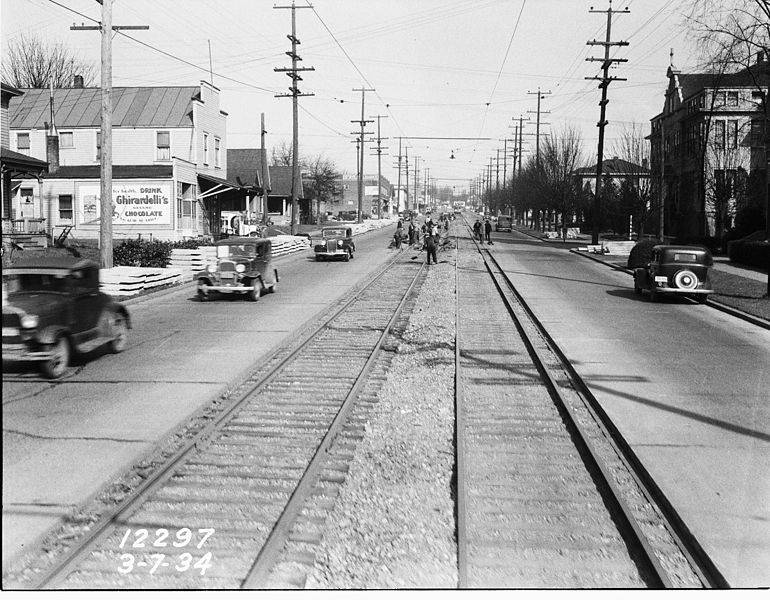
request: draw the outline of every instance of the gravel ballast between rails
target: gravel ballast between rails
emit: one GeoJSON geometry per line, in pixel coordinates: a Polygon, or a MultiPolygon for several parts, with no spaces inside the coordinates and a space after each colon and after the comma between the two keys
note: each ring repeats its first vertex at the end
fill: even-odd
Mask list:
{"type": "Polygon", "coordinates": [[[366,429],[366,436],[358,446],[345,483],[340,492],[316,557],[316,563],[305,581],[305,588],[333,589],[456,588],[457,572],[453,490],[454,380],[454,250],[444,250],[439,255],[439,264],[431,266],[386,382],[376,411],[366,429]]]}

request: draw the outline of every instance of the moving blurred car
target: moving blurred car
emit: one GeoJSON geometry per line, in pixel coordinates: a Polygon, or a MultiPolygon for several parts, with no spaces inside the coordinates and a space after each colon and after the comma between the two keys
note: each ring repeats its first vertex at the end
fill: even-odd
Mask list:
{"type": "Polygon", "coordinates": [[[51,257],[33,260],[21,260],[3,271],[4,289],[2,312],[2,344],[3,362],[39,361],[42,374],[49,378],[57,378],[63,375],[74,354],[84,354],[104,345],[112,352],[117,353],[125,349],[130,320],[127,308],[99,290],[99,267],[95,262],[69,257],[51,257]]]}
{"type": "Polygon", "coordinates": [[[651,301],[658,301],[663,294],[676,294],[689,296],[701,303],[706,302],[708,295],[713,292],[709,276],[709,269],[713,264],[713,258],[708,249],[700,246],[668,245],[657,245],[653,247],[650,261],[646,266],[635,268],[633,272],[635,293],[640,294],[645,290],[649,292],[651,301]]]}
{"type": "Polygon", "coordinates": [[[322,239],[314,247],[315,257],[316,261],[325,260],[329,258],[341,258],[347,262],[354,257],[355,245],[351,227],[340,226],[338,227],[328,227],[322,229],[322,239]]]}
{"type": "Polygon", "coordinates": [[[500,215],[497,219],[495,227],[495,231],[499,232],[500,231],[508,232],[512,232],[512,217],[507,215],[500,215]]]}
{"type": "Polygon", "coordinates": [[[272,265],[272,242],[268,239],[245,237],[234,237],[221,240],[216,243],[217,263],[208,265],[196,275],[198,299],[205,302],[215,293],[244,295],[249,300],[256,301],[265,293],[275,291],[279,279],[277,270],[272,265]]]}

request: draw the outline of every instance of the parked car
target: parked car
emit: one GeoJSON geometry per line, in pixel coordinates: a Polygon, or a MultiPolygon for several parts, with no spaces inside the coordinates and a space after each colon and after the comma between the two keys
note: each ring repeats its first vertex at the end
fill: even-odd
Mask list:
{"type": "Polygon", "coordinates": [[[320,241],[314,245],[315,257],[316,261],[325,260],[329,258],[341,258],[346,261],[354,257],[355,245],[353,238],[352,228],[341,226],[339,227],[328,227],[322,229],[322,237],[320,241]]]}
{"type": "Polygon", "coordinates": [[[268,239],[245,237],[234,237],[221,240],[216,243],[216,263],[210,264],[196,275],[198,299],[205,302],[215,293],[244,295],[248,300],[256,301],[265,293],[275,291],[279,279],[277,270],[272,265],[272,242],[268,239]]]}
{"type": "Polygon", "coordinates": [[[663,294],[676,294],[689,296],[702,303],[706,301],[709,294],[713,292],[708,272],[713,263],[712,255],[709,250],[701,246],[667,245],[660,244],[653,247],[650,261],[646,266],[635,268],[633,272],[634,280],[634,289],[637,294],[648,291],[653,302],[659,300],[663,294]]]}
{"type": "Polygon", "coordinates": [[[500,215],[497,219],[495,227],[495,231],[499,232],[500,231],[508,232],[512,232],[512,217],[507,215],[500,215]]]}
{"type": "Polygon", "coordinates": [[[38,259],[22,259],[3,271],[2,334],[2,357],[4,363],[37,361],[44,376],[52,379],[62,377],[74,354],[85,354],[103,346],[115,353],[123,352],[127,343],[127,331],[130,327],[130,318],[126,307],[99,290],[99,266],[94,262],[73,257],[50,257],[38,259]]]}

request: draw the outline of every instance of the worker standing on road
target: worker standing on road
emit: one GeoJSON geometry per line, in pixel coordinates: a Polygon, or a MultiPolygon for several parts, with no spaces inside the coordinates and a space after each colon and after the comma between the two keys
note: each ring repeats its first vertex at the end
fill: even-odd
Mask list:
{"type": "Polygon", "coordinates": [[[491,234],[492,228],[491,223],[489,219],[486,219],[484,226],[485,236],[486,242],[491,245],[491,234]]]}
{"type": "Polygon", "coordinates": [[[408,233],[409,245],[411,245],[415,244],[415,240],[416,228],[413,220],[410,220],[410,223],[408,229],[408,233]]]}
{"type": "Polygon", "coordinates": [[[426,230],[424,240],[427,257],[427,264],[431,265],[431,259],[433,260],[433,264],[437,263],[437,258],[436,253],[438,241],[438,236],[437,227],[432,226],[426,230]]]}
{"type": "Polygon", "coordinates": [[[481,243],[483,243],[482,231],[481,230],[482,226],[480,221],[477,219],[473,226],[474,237],[481,243]]]}
{"type": "Polygon", "coordinates": [[[396,249],[401,249],[401,244],[403,232],[403,221],[399,219],[394,237],[394,245],[396,249]]]}

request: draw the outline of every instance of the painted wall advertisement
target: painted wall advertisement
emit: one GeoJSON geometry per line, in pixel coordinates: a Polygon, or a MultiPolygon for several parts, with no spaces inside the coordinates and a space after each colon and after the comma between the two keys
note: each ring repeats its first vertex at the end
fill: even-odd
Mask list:
{"type": "MultiPolygon", "coordinates": [[[[113,225],[171,225],[172,212],[171,191],[171,184],[167,183],[142,182],[137,183],[113,183],[112,190],[113,225]]],[[[98,225],[100,217],[100,185],[81,185],[78,190],[78,213],[79,223],[83,225],[93,224],[98,225]]]]}

